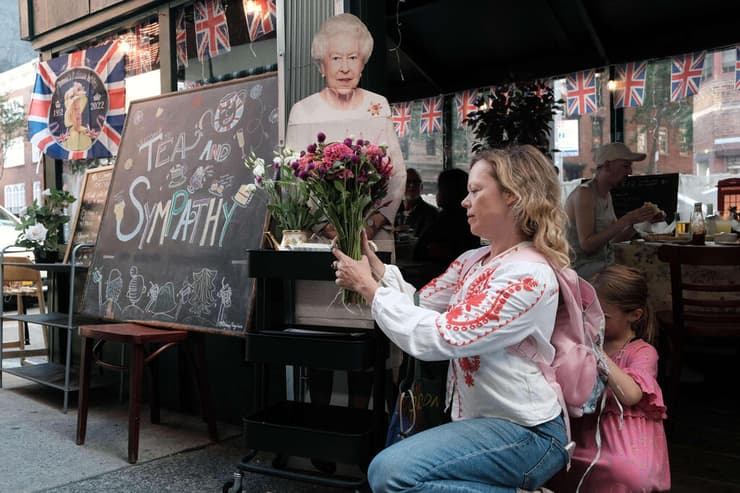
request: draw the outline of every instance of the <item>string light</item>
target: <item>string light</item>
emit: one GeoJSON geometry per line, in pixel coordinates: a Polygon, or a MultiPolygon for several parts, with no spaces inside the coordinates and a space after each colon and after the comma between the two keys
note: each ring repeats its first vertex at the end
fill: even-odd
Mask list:
{"type": "Polygon", "coordinates": [[[123,53],[126,54],[130,52],[131,50],[131,46],[129,42],[125,37],[121,37],[119,42],[119,46],[123,53]]]}
{"type": "Polygon", "coordinates": [[[246,14],[252,14],[256,15],[261,16],[263,15],[262,10],[262,5],[258,2],[254,0],[244,0],[243,2],[244,10],[246,14]]]}

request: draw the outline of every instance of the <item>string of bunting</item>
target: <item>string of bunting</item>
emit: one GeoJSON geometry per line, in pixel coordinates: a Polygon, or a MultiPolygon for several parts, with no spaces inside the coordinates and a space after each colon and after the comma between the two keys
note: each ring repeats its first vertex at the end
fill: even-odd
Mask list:
{"type": "MultiPolygon", "coordinates": [[[[431,135],[442,131],[442,118],[443,94],[419,100],[392,103],[394,127],[399,137],[407,136],[413,124],[418,125],[418,132],[422,135],[431,135]],[[422,106],[417,114],[413,110],[418,105],[422,106]]],[[[700,90],[705,62],[707,54],[703,51],[671,57],[670,62],[670,102],[678,102],[683,99],[696,95],[700,90]]],[[[643,61],[615,65],[614,92],[613,104],[614,108],[640,107],[644,105],[648,67],[648,61],[643,61]]],[[[565,96],[565,114],[570,117],[596,112],[599,107],[597,95],[597,70],[591,69],[568,74],[565,78],[566,91],[565,96]]],[[[487,92],[491,88],[480,88],[461,91],[454,94],[454,99],[457,128],[466,127],[470,118],[484,104],[479,95],[487,92]]],[[[736,57],[735,68],[735,90],[740,91],[740,44],[734,48],[736,57]]]]}

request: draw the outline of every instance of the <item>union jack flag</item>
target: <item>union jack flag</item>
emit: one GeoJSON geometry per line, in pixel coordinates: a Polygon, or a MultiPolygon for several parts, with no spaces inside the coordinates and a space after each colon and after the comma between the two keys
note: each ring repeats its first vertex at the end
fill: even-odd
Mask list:
{"type": "Polygon", "coordinates": [[[197,52],[198,59],[202,62],[206,56],[213,58],[223,53],[230,52],[231,49],[227,22],[225,14],[220,0],[199,0],[194,3],[195,28],[197,52]]]}
{"type": "Polygon", "coordinates": [[[391,119],[394,125],[395,130],[399,138],[404,137],[408,131],[410,127],[412,104],[411,102],[402,102],[392,104],[392,114],[391,119]]]}
{"type": "Polygon", "coordinates": [[[735,75],[735,89],[740,91],[740,46],[736,46],[736,54],[735,75]]]}
{"type": "Polygon", "coordinates": [[[618,108],[638,106],[642,106],[644,97],[647,62],[639,62],[624,64],[616,66],[617,77],[618,86],[615,92],[615,100],[614,107],[618,108]]]}
{"type": "Polygon", "coordinates": [[[478,92],[476,88],[472,90],[468,90],[455,94],[455,102],[457,110],[457,127],[467,126],[465,120],[471,112],[477,111],[476,101],[478,97],[478,92]]]}
{"type": "Polygon", "coordinates": [[[422,105],[420,125],[420,133],[425,134],[430,134],[437,133],[442,131],[443,99],[440,95],[422,100],[422,105]]]}
{"type": "Polygon", "coordinates": [[[674,102],[679,100],[696,94],[699,90],[705,57],[705,52],[698,52],[672,58],[671,69],[671,93],[670,100],[674,102]]]}
{"type": "Polygon", "coordinates": [[[276,23],[276,4],[275,0],[249,0],[244,3],[245,15],[248,27],[248,33],[251,41],[253,42],[259,38],[274,31],[276,23]]]}
{"type": "Polygon", "coordinates": [[[28,116],[29,140],[51,159],[89,159],[116,155],[120,144],[125,114],[125,70],[124,53],[118,41],[114,41],[39,63],[28,116]]]}
{"type": "Polygon", "coordinates": [[[179,7],[179,10],[176,19],[176,46],[178,66],[188,67],[187,38],[187,34],[185,22],[185,6],[179,7]]]}
{"type": "Polygon", "coordinates": [[[566,80],[567,100],[566,108],[568,116],[584,114],[597,111],[596,94],[595,73],[592,69],[585,71],[580,71],[569,75],[566,80]]]}

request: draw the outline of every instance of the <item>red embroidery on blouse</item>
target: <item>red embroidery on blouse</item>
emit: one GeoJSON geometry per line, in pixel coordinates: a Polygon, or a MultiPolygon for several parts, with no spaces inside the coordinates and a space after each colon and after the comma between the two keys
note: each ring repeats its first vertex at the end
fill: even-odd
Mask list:
{"type": "Polygon", "coordinates": [[[367,110],[372,116],[378,116],[380,113],[382,107],[381,103],[377,102],[373,103],[371,103],[367,110]]]}
{"type": "Polygon", "coordinates": [[[517,281],[510,281],[507,286],[495,292],[489,306],[485,305],[491,296],[489,282],[495,270],[488,269],[476,278],[469,287],[463,300],[449,309],[444,318],[437,318],[437,330],[441,337],[450,344],[457,346],[462,346],[470,344],[511,323],[529,311],[542,297],[545,290],[533,277],[525,277],[517,281]],[[536,291],[539,287],[539,292],[531,304],[522,311],[505,320],[501,320],[501,314],[512,294],[521,290],[530,291],[536,291]],[[467,340],[453,340],[450,336],[449,331],[471,333],[472,337],[467,340]],[[499,322],[490,326],[486,330],[472,335],[472,331],[485,326],[492,321],[499,322]],[[478,314],[477,310],[484,307],[483,313],[478,314]]]}
{"type": "MultiPolygon", "coordinates": [[[[433,279],[422,288],[419,293],[420,297],[429,299],[436,294],[453,286],[453,284],[451,280],[447,278],[447,274],[457,269],[458,278],[463,264],[458,260],[454,260],[443,275],[433,279]]],[[[455,288],[459,290],[459,285],[455,288]]]]}
{"type": "Polygon", "coordinates": [[[480,356],[475,356],[471,358],[460,358],[458,361],[461,368],[464,374],[464,378],[465,382],[468,387],[472,387],[475,385],[475,381],[472,375],[477,372],[480,368],[480,356]]]}

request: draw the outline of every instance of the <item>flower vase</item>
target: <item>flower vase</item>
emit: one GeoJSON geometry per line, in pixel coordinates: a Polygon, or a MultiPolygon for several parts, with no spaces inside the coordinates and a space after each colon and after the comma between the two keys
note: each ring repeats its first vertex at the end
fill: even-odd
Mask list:
{"type": "Polygon", "coordinates": [[[282,239],[280,245],[280,250],[290,250],[294,247],[303,243],[307,242],[309,238],[309,232],[302,230],[283,230],[282,235],[282,239]]]}
{"type": "Polygon", "coordinates": [[[55,263],[59,261],[59,250],[51,250],[40,248],[35,248],[34,253],[35,263],[55,263]]]}

